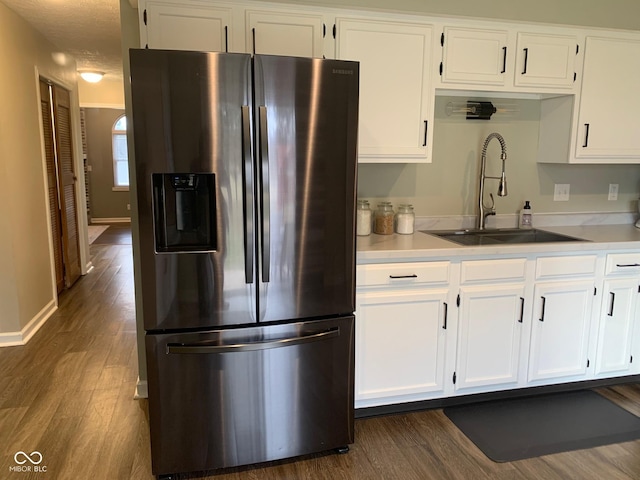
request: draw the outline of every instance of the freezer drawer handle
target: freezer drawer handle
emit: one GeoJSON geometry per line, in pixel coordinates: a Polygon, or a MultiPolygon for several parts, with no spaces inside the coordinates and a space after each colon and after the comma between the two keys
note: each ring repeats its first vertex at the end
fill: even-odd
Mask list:
{"type": "Polygon", "coordinates": [[[171,344],[167,344],[166,351],[167,354],[213,354],[235,352],[241,352],[265,350],[274,348],[294,346],[312,342],[334,338],[340,336],[340,328],[336,327],[328,330],[308,335],[261,342],[232,344],[228,345],[184,344],[179,343],[171,344]]]}

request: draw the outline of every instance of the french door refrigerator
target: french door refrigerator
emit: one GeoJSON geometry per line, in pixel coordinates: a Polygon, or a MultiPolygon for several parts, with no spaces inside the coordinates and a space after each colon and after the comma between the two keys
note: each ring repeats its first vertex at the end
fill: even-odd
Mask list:
{"type": "Polygon", "coordinates": [[[249,464],[344,447],[353,442],[353,401],[355,270],[355,198],[359,70],[356,62],[288,57],[133,49],[130,56],[140,248],[141,282],[148,374],[150,427],[153,474],[160,475],[249,464]]]}

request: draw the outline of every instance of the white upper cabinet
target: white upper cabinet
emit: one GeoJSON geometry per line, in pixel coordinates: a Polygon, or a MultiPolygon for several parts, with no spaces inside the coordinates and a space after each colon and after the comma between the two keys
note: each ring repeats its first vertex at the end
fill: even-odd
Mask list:
{"type": "Polygon", "coordinates": [[[247,50],[256,54],[281,55],[322,58],[324,53],[323,38],[325,31],[322,15],[296,13],[292,14],[270,11],[257,11],[247,10],[246,15],[246,40],[247,50]]]}
{"type": "Polygon", "coordinates": [[[443,83],[457,83],[491,85],[504,85],[507,68],[508,48],[508,32],[504,30],[492,30],[455,27],[445,27],[443,41],[443,58],[442,79],[443,83]]]}
{"type": "Polygon", "coordinates": [[[517,38],[516,61],[514,83],[518,86],[549,86],[568,87],[572,86],[576,75],[575,70],[576,57],[578,53],[578,45],[576,36],[566,35],[557,35],[533,33],[518,33],[517,38]]]}
{"type": "Polygon", "coordinates": [[[177,5],[148,1],[143,12],[143,21],[146,25],[147,47],[154,49],[167,49],[223,52],[231,51],[231,8],[211,6],[177,5]]]}
{"type": "Polygon", "coordinates": [[[429,25],[360,19],[337,18],[336,56],[340,59],[360,61],[359,156],[359,162],[395,163],[423,163],[431,161],[434,92],[431,82],[431,53],[433,41],[433,30],[429,25]]]}
{"type": "Polygon", "coordinates": [[[578,39],[576,35],[536,32],[519,32],[511,28],[498,29],[457,27],[444,27],[441,39],[442,49],[441,82],[444,88],[458,88],[463,85],[466,89],[511,90],[526,92],[546,92],[552,90],[572,89],[574,85],[578,48],[578,39]]]}
{"type": "Polygon", "coordinates": [[[640,163],[640,123],[638,115],[640,108],[640,95],[638,89],[640,74],[640,39],[587,37],[577,129],[576,157],[601,163],[640,163]]]}

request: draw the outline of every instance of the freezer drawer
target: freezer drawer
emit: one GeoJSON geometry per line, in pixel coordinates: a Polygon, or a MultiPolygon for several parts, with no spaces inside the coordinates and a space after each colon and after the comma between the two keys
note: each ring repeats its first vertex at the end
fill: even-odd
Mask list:
{"type": "Polygon", "coordinates": [[[235,466],[279,459],[345,446],[354,440],[353,423],[354,318],[350,317],[256,327],[176,334],[146,334],[148,372],[150,424],[153,473],[157,475],[235,466]]]}

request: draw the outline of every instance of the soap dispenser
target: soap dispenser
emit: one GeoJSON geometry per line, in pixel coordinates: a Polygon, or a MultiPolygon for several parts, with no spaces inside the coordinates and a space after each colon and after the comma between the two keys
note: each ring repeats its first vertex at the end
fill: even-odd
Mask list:
{"type": "Polygon", "coordinates": [[[525,229],[533,227],[532,214],[532,210],[529,201],[525,201],[525,204],[523,208],[520,212],[520,218],[519,227],[525,229]]]}

